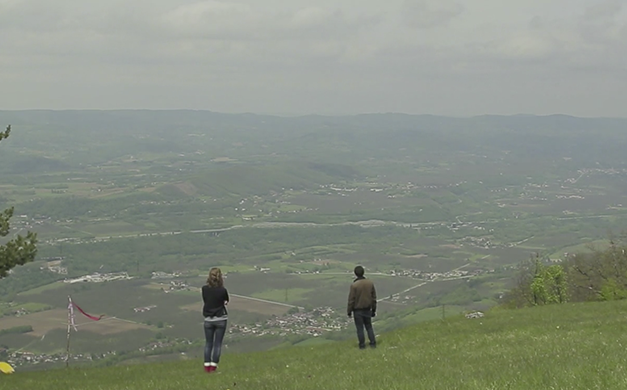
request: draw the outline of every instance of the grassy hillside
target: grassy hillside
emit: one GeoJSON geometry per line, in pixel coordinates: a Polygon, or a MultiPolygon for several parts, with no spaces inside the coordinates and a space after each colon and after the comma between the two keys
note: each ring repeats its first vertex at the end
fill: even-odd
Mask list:
{"type": "Polygon", "coordinates": [[[201,360],[93,369],[75,369],[20,373],[0,378],[0,390],[33,389],[126,389],[130,390],[159,389],[252,389],[256,390],[283,389],[438,389],[627,389],[627,301],[616,302],[560,305],[513,311],[495,310],[482,319],[455,318],[445,322],[434,321],[380,336],[378,349],[361,351],[351,342],[304,346],[250,354],[224,354],[218,374],[203,373],[201,360]]]}

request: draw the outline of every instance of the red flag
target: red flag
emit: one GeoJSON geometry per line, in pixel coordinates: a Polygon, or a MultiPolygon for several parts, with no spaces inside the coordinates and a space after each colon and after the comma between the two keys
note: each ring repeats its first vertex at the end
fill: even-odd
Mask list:
{"type": "Polygon", "coordinates": [[[91,319],[95,321],[98,321],[104,317],[104,315],[100,315],[99,317],[93,316],[87,313],[77,305],[74,303],[73,302],[73,306],[75,306],[82,314],[91,319]]]}
{"type": "Polygon", "coordinates": [[[99,317],[94,316],[87,313],[72,301],[72,297],[68,296],[69,303],[68,308],[68,336],[69,334],[69,327],[72,326],[76,332],[77,329],[75,324],[74,307],[75,307],[84,315],[88,318],[95,321],[98,321],[104,317],[104,315],[100,315],[99,317]]]}

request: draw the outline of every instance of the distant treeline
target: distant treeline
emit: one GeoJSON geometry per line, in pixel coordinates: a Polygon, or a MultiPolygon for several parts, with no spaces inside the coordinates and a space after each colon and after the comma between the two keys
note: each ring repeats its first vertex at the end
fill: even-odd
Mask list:
{"type": "Polygon", "coordinates": [[[536,256],[522,264],[514,286],[504,297],[504,306],[514,308],[558,303],[615,300],[627,298],[627,242],[611,240],[608,248],[603,250],[594,248],[588,253],[579,253],[570,256],[560,263],[552,263],[546,259],[536,256]]]}

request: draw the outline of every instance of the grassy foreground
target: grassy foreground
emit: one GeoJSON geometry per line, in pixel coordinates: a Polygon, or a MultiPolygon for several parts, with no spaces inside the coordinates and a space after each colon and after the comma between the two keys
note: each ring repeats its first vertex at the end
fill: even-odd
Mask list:
{"type": "Polygon", "coordinates": [[[627,389],[627,301],[559,305],[512,311],[498,310],[490,312],[482,319],[458,318],[429,322],[381,336],[377,350],[358,350],[354,341],[307,347],[297,347],[260,353],[232,354],[225,352],[218,373],[208,374],[203,372],[201,360],[102,368],[59,370],[17,373],[0,377],[0,390],[36,389],[41,390],[108,389],[112,390],[185,389],[255,390],[284,389],[394,389],[403,390],[426,389],[569,389],[627,389]]]}

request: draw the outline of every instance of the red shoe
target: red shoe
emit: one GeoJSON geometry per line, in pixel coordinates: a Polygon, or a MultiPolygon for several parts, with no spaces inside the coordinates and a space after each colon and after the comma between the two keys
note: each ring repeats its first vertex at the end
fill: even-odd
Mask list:
{"type": "Polygon", "coordinates": [[[208,373],[214,372],[215,371],[215,367],[213,366],[204,366],[204,371],[208,373]]]}

